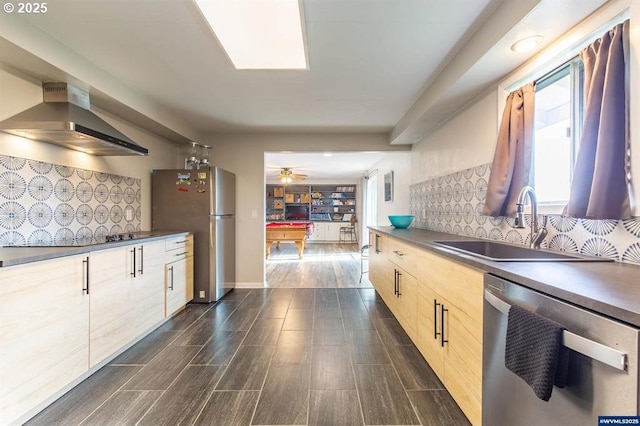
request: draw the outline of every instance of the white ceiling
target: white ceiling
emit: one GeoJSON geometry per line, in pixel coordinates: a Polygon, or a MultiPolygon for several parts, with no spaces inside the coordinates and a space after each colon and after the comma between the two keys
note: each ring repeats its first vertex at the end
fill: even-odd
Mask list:
{"type": "Polygon", "coordinates": [[[204,133],[233,130],[263,130],[390,131],[415,100],[427,80],[474,22],[490,0],[309,0],[303,1],[310,67],[308,71],[277,71],[235,70],[195,5],[189,0],[58,0],[51,3],[46,14],[21,16],[134,90],[180,113],[195,127],[204,133]]]}
{"type": "Polygon", "coordinates": [[[265,153],[266,177],[269,182],[276,181],[280,174],[280,170],[286,167],[292,169],[293,173],[308,175],[308,181],[330,180],[341,181],[339,180],[354,181],[363,176],[379,161],[386,155],[407,155],[407,152],[392,152],[388,153],[369,151],[371,152],[351,152],[329,153],[320,152],[310,153],[265,153]]]}
{"type": "MultiPolygon", "coordinates": [[[[388,134],[390,144],[414,143],[446,121],[455,112],[531,55],[515,54],[507,48],[519,37],[537,32],[545,36],[544,47],[607,0],[301,0],[303,4],[310,71],[235,71],[192,0],[49,0],[46,14],[34,15],[0,14],[0,64],[40,80],[52,79],[82,82],[89,88],[96,105],[142,125],[155,127],[164,136],[179,141],[199,139],[214,140],[217,132],[377,132],[388,134]]],[[[346,161],[358,168],[363,164],[346,161]]]]}

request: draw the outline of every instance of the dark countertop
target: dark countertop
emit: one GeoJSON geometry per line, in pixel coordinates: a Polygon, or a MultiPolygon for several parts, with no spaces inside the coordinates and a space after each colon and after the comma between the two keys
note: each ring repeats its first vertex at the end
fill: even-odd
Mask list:
{"type": "Polygon", "coordinates": [[[433,244],[434,241],[453,240],[479,240],[474,238],[418,229],[397,229],[390,227],[370,227],[371,229],[447,257],[459,262],[491,273],[508,280],[629,324],[640,328],[640,266],[618,262],[495,262],[464,254],[433,244]]]}
{"type": "Polygon", "coordinates": [[[143,231],[134,233],[137,238],[113,242],[92,244],[80,246],[48,246],[36,247],[28,246],[6,247],[0,247],[0,267],[5,267],[52,259],[73,255],[89,253],[89,252],[149,242],[154,240],[163,239],[172,236],[186,235],[189,232],[153,231],[143,231]]]}

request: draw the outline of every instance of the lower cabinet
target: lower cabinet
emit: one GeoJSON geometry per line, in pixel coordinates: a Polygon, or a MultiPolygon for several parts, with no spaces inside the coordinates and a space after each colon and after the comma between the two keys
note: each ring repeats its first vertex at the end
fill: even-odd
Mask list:
{"type": "Polygon", "coordinates": [[[384,294],[388,292],[388,282],[387,278],[389,269],[389,263],[387,258],[386,245],[386,237],[378,232],[370,231],[369,242],[370,246],[369,251],[369,278],[376,288],[376,289],[384,299],[384,294]]]}
{"type": "Polygon", "coordinates": [[[89,276],[91,301],[90,317],[90,366],[95,366],[137,337],[150,329],[165,318],[164,301],[163,269],[165,261],[165,241],[159,241],[91,252],[90,257],[90,272],[89,276]]]}
{"type": "Polygon", "coordinates": [[[313,229],[312,233],[308,237],[308,241],[322,241],[335,242],[339,241],[340,237],[340,227],[349,225],[349,222],[313,222],[313,229]]]}
{"type": "Polygon", "coordinates": [[[89,275],[90,293],[90,366],[92,367],[98,364],[127,343],[134,337],[134,331],[131,326],[130,321],[133,316],[133,307],[130,301],[132,284],[130,280],[133,274],[133,263],[132,259],[135,255],[135,247],[128,246],[94,252],[90,253],[90,271],[89,275]]]}
{"type": "Polygon", "coordinates": [[[417,294],[418,282],[416,278],[407,271],[398,267],[394,267],[396,299],[393,310],[398,320],[411,339],[415,341],[417,331],[417,294]]]}
{"type": "Polygon", "coordinates": [[[419,251],[408,245],[393,239],[388,239],[386,244],[387,248],[387,257],[393,271],[393,292],[395,296],[395,300],[392,304],[392,310],[405,331],[414,342],[417,336],[417,291],[418,287],[417,272],[417,266],[419,251]]]}
{"type": "Polygon", "coordinates": [[[180,310],[185,306],[187,302],[193,299],[193,238],[191,235],[186,237],[167,240],[166,244],[165,259],[165,284],[164,288],[165,294],[165,316],[168,317],[180,310]]]}
{"type": "Polygon", "coordinates": [[[483,272],[436,255],[424,252],[419,267],[417,336],[416,345],[473,425],[481,425],[482,387],[482,340],[483,272]]]}
{"type": "Polygon", "coordinates": [[[131,278],[131,298],[132,310],[131,325],[136,336],[146,332],[164,319],[164,273],[165,255],[165,241],[158,241],[135,246],[137,257],[136,267],[137,271],[136,276],[131,278]]]}
{"type": "Polygon", "coordinates": [[[194,298],[194,247],[193,249],[194,236],[191,234],[186,237],[187,244],[186,249],[187,249],[186,260],[186,296],[185,303],[191,302],[194,298]]]}
{"type": "Polygon", "coordinates": [[[78,255],[28,264],[0,268],[0,424],[10,424],[16,422],[29,411],[89,370],[89,297],[86,278],[87,256],[78,255]]]}
{"type": "Polygon", "coordinates": [[[167,318],[184,307],[186,303],[186,276],[187,272],[186,267],[186,259],[185,258],[170,263],[165,266],[165,315],[167,318]]]}
{"type": "Polygon", "coordinates": [[[482,379],[482,335],[483,271],[472,268],[382,234],[372,231],[370,235],[370,279],[378,292],[470,421],[475,425],[481,424],[482,379]]]}
{"type": "Polygon", "coordinates": [[[165,295],[166,240],[162,239],[144,243],[93,251],[85,254],[0,268],[0,425],[23,422],[25,416],[59,392],[162,322],[167,311],[170,315],[183,307],[193,296],[193,251],[192,236],[180,237],[182,242],[181,255],[172,266],[175,281],[170,284],[175,293],[165,295]],[[169,309],[164,301],[169,296],[169,309]]]}

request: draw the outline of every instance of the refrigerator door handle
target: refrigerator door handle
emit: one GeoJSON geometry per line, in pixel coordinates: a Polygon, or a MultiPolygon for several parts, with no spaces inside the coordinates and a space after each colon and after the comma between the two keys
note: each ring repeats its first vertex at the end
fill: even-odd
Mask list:
{"type": "Polygon", "coordinates": [[[210,248],[214,248],[213,229],[213,220],[210,220],[209,223],[209,240],[210,248]]]}
{"type": "Polygon", "coordinates": [[[209,197],[210,211],[209,215],[211,216],[215,214],[214,197],[215,193],[214,192],[214,177],[212,174],[212,170],[210,170],[209,173],[209,180],[208,178],[209,186],[209,197]]]}

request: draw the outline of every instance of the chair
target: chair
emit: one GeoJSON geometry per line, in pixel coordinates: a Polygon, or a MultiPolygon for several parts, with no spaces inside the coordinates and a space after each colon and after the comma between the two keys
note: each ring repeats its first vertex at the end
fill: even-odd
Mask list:
{"type": "Polygon", "coordinates": [[[339,243],[346,242],[348,237],[348,242],[358,242],[356,230],[356,226],[357,220],[354,214],[350,219],[350,226],[344,226],[340,227],[339,234],[339,243]]]}
{"type": "Polygon", "coordinates": [[[360,250],[361,257],[360,258],[360,268],[361,270],[359,282],[360,284],[362,281],[363,275],[368,272],[368,270],[364,270],[364,265],[365,261],[367,261],[369,257],[369,250],[370,246],[371,245],[367,244],[362,246],[360,250]]]}

